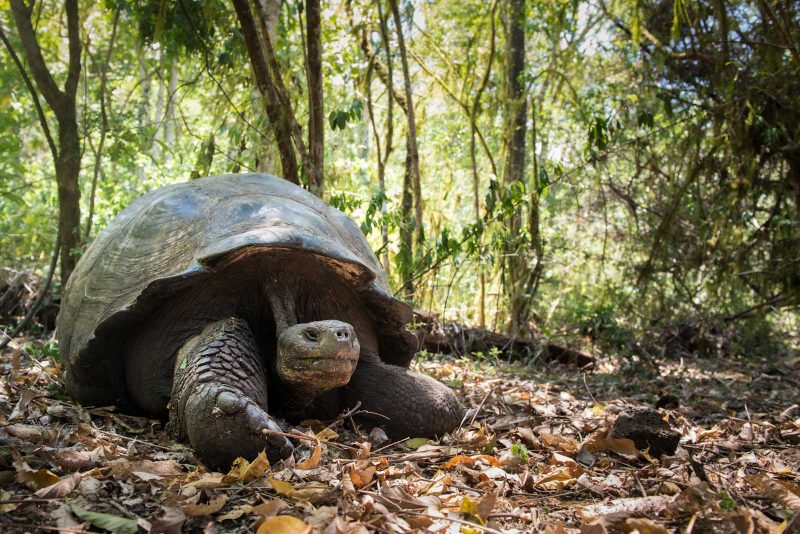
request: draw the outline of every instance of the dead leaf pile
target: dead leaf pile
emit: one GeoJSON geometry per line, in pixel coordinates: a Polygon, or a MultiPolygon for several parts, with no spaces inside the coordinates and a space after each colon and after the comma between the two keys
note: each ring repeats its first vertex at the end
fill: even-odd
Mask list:
{"type": "Polygon", "coordinates": [[[465,404],[474,409],[461,428],[439,440],[417,435],[393,444],[382,431],[351,426],[351,418],[283,427],[296,444],[294,457],[272,466],[265,455],[238,459],[225,474],[210,471],[198,463],[190,449],[169,439],[160,422],[129,416],[107,408],[88,410],[66,400],[57,382],[58,366],[46,360],[30,367],[7,352],[0,359],[0,531],[27,531],[37,526],[74,531],[174,533],[190,531],[305,534],[314,531],[328,534],[397,533],[411,531],[445,533],[513,532],[662,533],[677,531],[756,533],[797,531],[800,514],[800,409],[797,397],[785,393],[800,390],[792,362],[664,362],[658,372],[623,373],[613,362],[599,362],[593,374],[583,375],[568,367],[552,368],[544,375],[541,368],[465,359],[426,363],[423,370],[455,388],[465,404]],[[682,436],[675,455],[654,457],[649,448],[626,438],[610,438],[608,432],[618,415],[631,406],[662,406],[669,395],[672,408],[661,408],[657,416],[682,436]],[[780,364],[788,371],[765,373],[780,364]]]}

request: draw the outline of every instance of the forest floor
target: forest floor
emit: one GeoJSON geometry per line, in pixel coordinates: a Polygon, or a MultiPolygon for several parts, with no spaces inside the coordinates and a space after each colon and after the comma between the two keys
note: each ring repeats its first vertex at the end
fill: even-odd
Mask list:
{"type": "Polygon", "coordinates": [[[327,533],[396,532],[573,532],[706,533],[800,532],[800,363],[797,351],[770,360],[684,357],[635,366],[601,358],[589,372],[565,366],[525,365],[484,359],[435,357],[416,364],[457,391],[465,404],[475,408],[460,430],[437,442],[418,438],[388,444],[381,432],[362,433],[347,415],[332,423],[308,422],[308,426],[285,428],[295,437],[296,453],[288,462],[269,466],[264,457],[240,461],[229,473],[208,472],[194,457],[191,450],[168,439],[161,422],[124,415],[107,408],[85,409],[64,396],[53,345],[32,341],[0,355],[0,531],[121,532],[323,532],[327,533]],[[680,440],[677,451],[656,457],[651,450],[641,450],[628,438],[607,436],[616,418],[632,406],[659,406],[659,420],[668,424],[680,440]]]}

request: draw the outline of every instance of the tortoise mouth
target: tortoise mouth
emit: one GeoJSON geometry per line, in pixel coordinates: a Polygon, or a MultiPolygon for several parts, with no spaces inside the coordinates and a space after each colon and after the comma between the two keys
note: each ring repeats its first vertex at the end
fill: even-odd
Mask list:
{"type": "Polygon", "coordinates": [[[324,356],[311,356],[300,359],[299,361],[312,362],[320,361],[327,362],[357,362],[359,358],[358,359],[358,354],[354,355],[348,354],[343,355],[339,354],[324,356]]]}

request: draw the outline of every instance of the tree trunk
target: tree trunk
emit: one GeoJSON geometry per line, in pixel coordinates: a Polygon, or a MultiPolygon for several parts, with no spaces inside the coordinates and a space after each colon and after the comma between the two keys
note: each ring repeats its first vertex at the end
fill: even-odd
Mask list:
{"type": "MultiPolygon", "coordinates": [[[[490,79],[495,51],[495,11],[498,3],[495,2],[489,12],[490,20],[490,49],[486,69],[472,104],[469,115],[470,129],[470,157],[473,177],[472,184],[476,225],[481,222],[480,197],[480,184],[477,161],[476,137],[478,132],[477,121],[480,108],[480,101],[490,79]]],[[[482,329],[486,326],[486,286],[484,266],[479,262],[479,324],[482,329]]]]}
{"type": "Polygon", "coordinates": [[[413,245],[414,235],[420,236],[422,226],[423,208],[422,204],[416,126],[408,58],[397,0],[389,0],[390,6],[395,24],[402,67],[407,108],[406,165],[403,187],[402,207],[403,227],[401,234],[401,261],[403,288],[407,298],[412,298],[414,291],[413,268],[414,249],[413,245]],[[411,217],[412,205],[414,210],[414,218],[411,217]]]}
{"type": "MultiPolygon", "coordinates": [[[[261,142],[256,154],[256,161],[255,166],[257,171],[280,176],[281,172],[278,168],[280,161],[281,154],[277,147],[276,135],[271,131],[263,131],[260,136],[261,142]]],[[[267,32],[271,42],[275,42],[277,38],[277,33],[280,21],[280,16],[282,0],[261,0],[261,4],[263,11],[266,23],[267,32]]]]}
{"type": "MultiPolygon", "coordinates": [[[[504,181],[508,185],[524,181],[526,122],[526,98],[524,93],[523,76],[525,64],[525,0],[506,0],[505,12],[506,24],[505,111],[506,159],[504,169],[504,181]]],[[[510,222],[510,236],[506,251],[507,292],[509,300],[510,318],[509,331],[515,335],[528,333],[528,322],[525,289],[529,269],[524,253],[525,245],[522,239],[522,219],[520,213],[515,213],[510,222]]]]}
{"type": "Polygon", "coordinates": [[[163,47],[159,53],[156,81],[157,87],[154,117],[154,128],[151,149],[151,155],[154,161],[158,161],[161,155],[161,144],[159,141],[163,142],[164,136],[164,122],[165,118],[164,111],[166,106],[167,90],[164,80],[164,75],[165,55],[163,47]]]}
{"type": "Polygon", "coordinates": [[[61,280],[63,288],[75,267],[80,241],[80,195],[79,180],[81,155],[80,138],[78,130],[76,97],[81,68],[80,60],[81,52],[78,5],[77,0],[65,0],[68,42],[68,56],[67,77],[63,91],[59,88],[45,62],[31,20],[32,9],[21,0],[10,0],[11,8],[25,59],[38,89],[55,115],[58,126],[58,143],[55,167],[59,201],[59,224],[58,233],[61,245],[61,280]]]}
{"type": "MultiPolygon", "coordinates": [[[[265,41],[269,39],[269,35],[260,35],[254,20],[248,0],[232,0],[241,27],[254,75],[256,84],[262,97],[267,115],[271,123],[279,151],[283,178],[295,184],[299,184],[299,175],[296,157],[288,124],[288,111],[283,106],[266,56],[265,41]]],[[[263,19],[268,18],[265,13],[263,19]]]]}
{"type": "Polygon", "coordinates": [[[165,114],[164,137],[165,144],[169,149],[167,155],[167,159],[171,161],[177,139],[177,127],[175,113],[175,98],[178,82],[178,71],[177,67],[178,63],[177,58],[172,57],[170,61],[170,69],[168,87],[168,97],[165,114]]]}
{"type": "Polygon", "coordinates": [[[95,205],[97,184],[102,171],[102,156],[106,137],[109,129],[108,110],[109,106],[107,102],[107,74],[117,32],[120,15],[120,9],[115,9],[111,34],[108,47],[102,64],[101,64],[99,93],[101,122],[100,127],[100,137],[95,154],[95,159],[92,178],[92,182],[89,200],[89,211],[86,222],[83,239],[84,245],[88,245],[89,238],[91,234],[95,205]]]}
{"type": "Polygon", "coordinates": [[[309,186],[309,190],[318,196],[322,196],[323,190],[323,181],[324,129],[323,88],[322,77],[320,0],[306,0],[307,71],[308,85],[309,109],[308,141],[309,161],[310,165],[306,170],[309,186]]]}
{"type": "MultiPolygon", "coordinates": [[[[151,124],[151,119],[150,110],[151,76],[149,72],[146,54],[144,49],[137,41],[136,48],[141,96],[137,112],[138,128],[141,135],[145,135],[151,124]]],[[[138,189],[138,185],[145,180],[144,169],[139,165],[137,165],[136,172],[137,182],[134,186],[134,189],[138,189]]],[[[146,139],[144,146],[149,147],[149,143],[146,139]]]]}
{"type": "Polygon", "coordinates": [[[58,187],[59,207],[59,234],[61,243],[60,264],[62,289],[74,269],[77,262],[80,249],[80,195],[79,180],[81,160],[80,140],[77,121],[76,105],[74,97],[65,103],[64,110],[58,114],[59,132],[59,155],[56,165],[56,178],[58,187]]]}

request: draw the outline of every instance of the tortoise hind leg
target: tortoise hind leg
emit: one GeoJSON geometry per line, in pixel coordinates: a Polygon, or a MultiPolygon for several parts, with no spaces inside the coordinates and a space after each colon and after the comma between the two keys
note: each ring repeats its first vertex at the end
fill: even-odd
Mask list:
{"type": "Polygon", "coordinates": [[[294,448],[284,436],[274,435],[265,436],[261,430],[266,429],[281,432],[280,428],[267,413],[267,383],[265,365],[257,350],[255,341],[247,323],[241,319],[230,318],[210,324],[198,335],[186,342],[177,354],[170,409],[170,425],[173,433],[188,440],[202,461],[214,469],[226,469],[238,455],[251,460],[266,448],[270,461],[276,461],[289,456],[294,448]]]}
{"type": "Polygon", "coordinates": [[[391,439],[400,439],[410,437],[434,437],[455,430],[462,421],[465,411],[450,388],[430,377],[404,368],[373,361],[360,362],[350,381],[343,389],[343,396],[346,407],[353,407],[357,402],[361,402],[360,409],[372,413],[358,416],[359,422],[369,426],[383,426],[391,439]]]}

